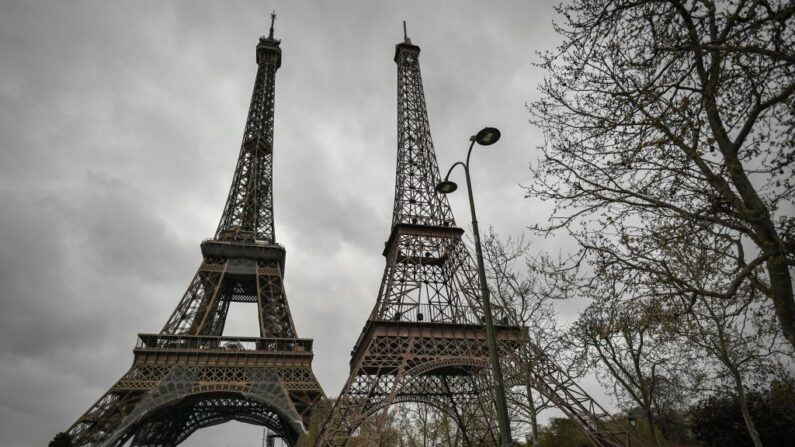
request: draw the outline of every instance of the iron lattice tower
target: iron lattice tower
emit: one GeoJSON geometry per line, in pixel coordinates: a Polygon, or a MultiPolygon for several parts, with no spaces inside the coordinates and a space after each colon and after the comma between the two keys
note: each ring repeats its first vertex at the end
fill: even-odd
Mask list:
{"type": "Polygon", "coordinates": [[[290,312],[283,283],[286,251],[275,241],[272,192],[273,141],[275,74],[281,63],[280,41],[273,37],[273,14],[270,33],[260,39],[256,49],[257,72],[238,162],[224,210],[214,237],[201,243],[203,261],[177,307],[159,334],[140,334],[134,353],[133,366],[68,430],[76,446],[118,446],[130,440],[133,446],[175,446],[199,428],[235,420],[264,426],[292,445],[304,431],[312,408],[324,395],[312,371],[312,339],[299,339],[290,312]],[[231,302],[256,302],[260,337],[222,337],[228,309],[231,302]]]}
{"type": "MultiPolygon", "coordinates": [[[[399,402],[415,402],[431,405],[448,413],[461,429],[468,445],[495,445],[498,441],[492,395],[486,334],[481,321],[482,312],[477,272],[462,238],[464,230],[457,227],[447,198],[434,189],[440,178],[429,126],[418,57],[421,50],[407,38],[395,48],[398,79],[398,139],[395,196],[391,232],[383,252],[386,264],[375,306],[352,352],[349,377],[318,439],[318,445],[344,445],[353,438],[375,446],[377,433],[367,440],[359,427],[367,419],[374,418],[375,432],[380,431],[390,405],[399,402]]],[[[508,323],[498,306],[495,310],[499,350],[503,357],[512,356],[526,341],[526,329],[508,323]]]]}
{"type": "MultiPolygon", "coordinates": [[[[397,65],[398,85],[397,102],[398,134],[395,196],[391,232],[383,252],[386,264],[375,306],[351,353],[350,374],[316,441],[317,446],[342,446],[352,441],[375,446],[389,407],[392,403],[411,402],[430,405],[448,414],[461,430],[465,445],[499,445],[492,381],[477,271],[462,238],[464,230],[456,226],[447,198],[436,191],[440,176],[431,136],[418,57],[421,50],[404,35],[404,41],[396,45],[394,60],[397,65]],[[365,434],[360,428],[368,418],[375,433],[365,434]]],[[[507,387],[513,392],[525,393],[528,386],[537,390],[554,403],[576,423],[593,445],[614,447],[626,445],[626,433],[616,431],[606,411],[592,399],[547,355],[533,344],[512,310],[494,303],[492,307],[498,347],[507,387]]]]}

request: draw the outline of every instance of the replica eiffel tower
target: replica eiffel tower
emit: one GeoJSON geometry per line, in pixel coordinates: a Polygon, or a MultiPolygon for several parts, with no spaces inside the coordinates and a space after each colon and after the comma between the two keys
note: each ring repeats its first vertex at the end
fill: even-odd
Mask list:
{"type": "MultiPolygon", "coordinates": [[[[477,272],[462,238],[464,230],[456,226],[447,198],[435,190],[440,176],[430,132],[418,57],[421,49],[407,38],[396,46],[394,60],[397,64],[398,84],[398,139],[396,185],[391,233],[385,245],[386,265],[375,306],[352,352],[349,377],[317,440],[317,445],[344,445],[350,440],[357,440],[357,445],[375,445],[390,405],[402,402],[413,402],[430,405],[447,413],[461,429],[466,445],[499,445],[488,356],[477,272]],[[358,429],[369,419],[370,434],[358,429]]],[[[527,341],[526,328],[509,324],[502,308],[496,306],[493,310],[497,324],[498,351],[502,357],[511,357],[527,341]]]]}
{"type": "MultiPolygon", "coordinates": [[[[461,237],[465,231],[456,226],[447,198],[436,190],[440,177],[429,126],[418,57],[421,50],[404,33],[404,41],[396,45],[394,60],[397,64],[398,84],[398,137],[395,197],[391,233],[385,245],[386,265],[375,306],[351,353],[350,376],[316,440],[316,446],[342,446],[351,441],[357,445],[376,445],[390,405],[403,402],[425,404],[447,413],[460,429],[465,446],[502,445],[497,428],[494,394],[477,272],[461,237]],[[361,430],[368,420],[368,430],[361,430]]],[[[567,415],[595,447],[616,447],[630,445],[629,436],[552,358],[530,341],[527,327],[522,326],[511,308],[492,303],[499,357],[504,371],[505,384],[516,401],[528,398],[527,388],[535,389],[567,415]]]]}
{"type": "Polygon", "coordinates": [[[224,210],[214,237],[201,243],[203,261],[179,304],[159,334],[139,334],[131,369],[68,430],[75,446],[119,446],[130,440],[133,446],[175,446],[200,428],[234,420],[265,426],[292,446],[305,430],[304,426],[314,405],[324,394],[312,371],[312,340],[299,338],[290,313],[283,283],[286,251],[275,241],[272,193],[272,174],[275,74],[281,63],[280,41],[273,36],[274,13],[268,37],[261,37],[256,48],[257,72],[238,162],[224,210]],[[229,304],[233,302],[256,302],[260,337],[222,337],[229,304]]]}

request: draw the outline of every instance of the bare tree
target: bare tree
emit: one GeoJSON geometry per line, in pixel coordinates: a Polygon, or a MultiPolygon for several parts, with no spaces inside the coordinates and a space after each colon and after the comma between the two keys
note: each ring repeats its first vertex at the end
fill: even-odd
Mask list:
{"type": "Polygon", "coordinates": [[[752,416],[746,393],[748,386],[755,384],[765,384],[778,370],[779,360],[791,361],[791,353],[787,352],[788,345],[781,346],[780,330],[766,307],[769,303],[756,301],[747,289],[731,300],[718,303],[708,299],[700,299],[695,303],[685,303],[689,311],[683,312],[680,321],[671,327],[685,338],[687,347],[691,349],[695,348],[704,353],[706,360],[714,366],[706,371],[711,373],[706,382],[713,387],[728,384],[737,398],[746,428],[754,446],[761,447],[762,443],[752,416]]]}
{"type": "Polygon", "coordinates": [[[743,287],[752,287],[770,301],[785,338],[795,347],[795,301],[793,297],[793,269],[795,265],[795,234],[793,166],[795,159],[795,37],[795,4],[789,0],[733,0],[716,2],[709,0],[573,0],[557,9],[564,19],[555,28],[564,41],[555,51],[543,54],[541,65],[548,73],[540,88],[542,98],[530,104],[531,122],[546,132],[542,158],[531,167],[533,179],[526,193],[556,202],[551,225],[537,230],[552,231],[565,228],[581,247],[577,262],[590,262],[594,269],[614,265],[668,287],[667,295],[732,300],[743,287]],[[695,259],[668,256],[665,249],[684,232],[694,235],[699,248],[732,261],[719,280],[704,288],[680,272],[695,259]]]}
{"type": "Polygon", "coordinates": [[[460,429],[448,414],[429,405],[410,403],[405,403],[395,406],[390,410],[393,423],[399,434],[398,445],[408,447],[461,447],[463,443],[460,429]]]}
{"type": "MultiPolygon", "coordinates": [[[[517,323],[526,327],[531,341],[539,349],[551,357],[560,359],[566,347],[561,344],[561,333],[552,301],[560,297],[561,289],[553,277],[542,274],[535,270],[537,260],[531,255],[529,242],[523,237],[502,239],[491,229],[483,241],[484,261],[492,299],[502,307],[513,309],[517,318],[517,323]]],[[[511,419],[515,425],[529,424],[531,438],[536,442],[539,435],[538,414],[555,405],[542,394],[534,391],[530,385],[532,372],[525,368],[522,379],[526,386],[510,388],[507,397],[512,411],[511,419]]],[[[529,361],[524,367],[529,369],[532,365],[529,361]]],[[[565,362],[559,362],[560,366],[566,366],[565,362]]]]}
{"type": "Polygon", "coordinates": [[[672,394],[677,395],[673,400],[684,401],[684,391],[687,387],[680,381],[688,363],[679,344],[669,338],[663,330],[665,321],[654,301],[637,295],[634,284],[604,279],[591,289],[593,301],[581,314],[569,331],[568,340],[580,353],[583,361],[591,371],[595,372],[600,383],[612,390],[612,394],[626,407],[638,407],[643,411],[655,445],[660,446],[657,418],[663,398],[670,404],[672,394]]]}

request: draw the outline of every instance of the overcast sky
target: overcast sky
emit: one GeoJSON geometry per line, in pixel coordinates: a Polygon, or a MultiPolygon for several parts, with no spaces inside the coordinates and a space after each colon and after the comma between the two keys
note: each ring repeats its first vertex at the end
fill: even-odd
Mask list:
{"type": "MultiPolygon", "coordinates": [[[[524,195],[519,185],[528,182],[528,166],[541,142],[539,131],[528,124],[524,103],[534,98],[543,73],[533,65],[535,51],[549,49],[558,42],[551,25],[553,1],[378,1],[52,2],[3,0],[0,4],[0,296],[0,446],[45,446],[55,433],[66,429],[130,367],[136,334],[160,331],[201,261],[199,242],[214,233],[231,181],[256,70],[255,48],[259,35],[267,33],[269,11],[277,9],[276,37],[282,39],[283,63],[277,75],[274,180],[276,238],[287,247],[286,290],[299,335],[315,339],[314,371],[328,395],[337,396],[347,375],[349,353],[375,301],[384,265],[381,250],[390,230],[396,149],[396,68],[393,61],[394,45],[403,39],[401,21],[407,19],[410,38],[423,49],[420,58],[430,122],[441,169],[463,157],[470,136],[486,124],[502,129],[502,141],[473,155],[473,178],[480,222],[504,235],[518,235],[529,224],[546,221],[550,208],[524,195]]],[[[200,431],[185,443],[190,446],[259,445],[261,429],[239,423],[200,431]]],[[[244,304],[232,307],[227,335],[256,335],[256,314],[244,304]]],[[[452,196],[453,210],[461,227],[470,220],[464,193],[452,196]]],[[[537,241],[536,249],[558,249],[549,241],[537,241]]]]}

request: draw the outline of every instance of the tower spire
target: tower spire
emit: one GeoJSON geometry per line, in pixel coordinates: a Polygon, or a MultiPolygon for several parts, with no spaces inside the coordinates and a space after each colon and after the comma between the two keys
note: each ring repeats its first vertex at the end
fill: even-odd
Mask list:
{"type": "Polygon", "coordinates": [[[274,39],[274,25],[276,17],[276,15],[275,10],[274,10],[271,15],[271,23],[269,33],[269,39],[272,40],[274,39]]]}
{"type": "Polygon", "coordinates": [[[411,42],[407,35],[406,21],[404,19],[403,21],[404,40],[404,42],[409,43],[411,42]]]}

